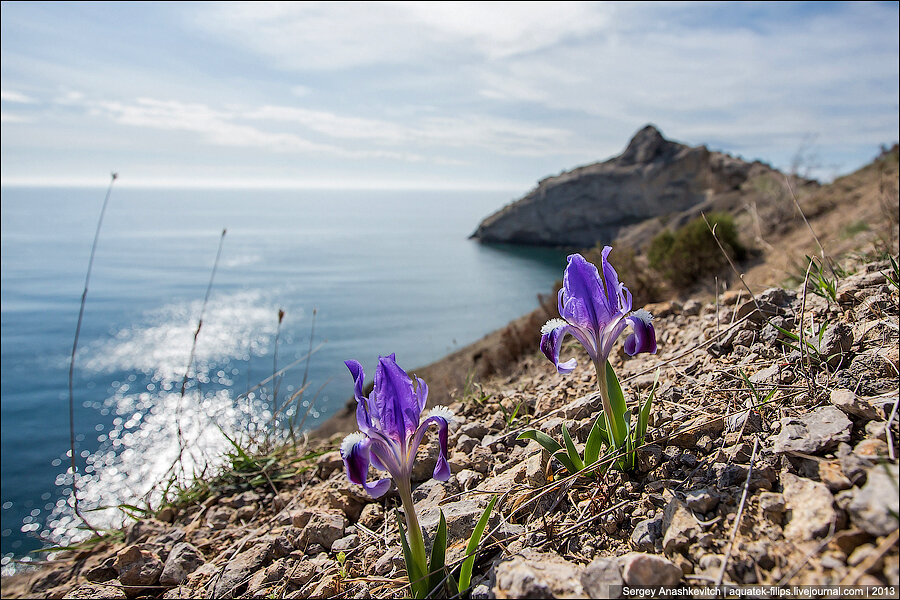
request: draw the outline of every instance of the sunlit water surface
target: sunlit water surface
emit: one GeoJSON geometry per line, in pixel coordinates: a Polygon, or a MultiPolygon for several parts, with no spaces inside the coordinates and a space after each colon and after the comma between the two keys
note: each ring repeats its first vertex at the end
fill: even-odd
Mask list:
{"type": "MultiPolygon", "coordinates": [[[[230,446],[229,437],[243,443],[273,431],[283,432],[288,419],[309,430],[352,397],[352,381],[342,362],[350,357],[362,361],[370,378],[378,355],[395,352],[400,365],[410,369],[433,361],[534,308],[536,294],[546,292],[562,270],[565,256],[555,251],[487,247],[466,239],[480,219],[510,199],[498,192],[435,192],[138,190],[114,188],[103,226],[90,286],[75,371],[75,423],[79,497],[83,508],[112,507],[87,513],[94,526],[118,525],[125,516],[116,506],[158,498],[165,481],[175,473],[215,469],[230,446]],[[181,388],[222,228],[228,230],[183,397],[181,388]],[[257,386],[275,370],[293,364],[279,382],[277,400],[272,382],[257,386]],[[273,416],[273,412],[299,390],[306,378],[303,395],[273,416]],[[313,355],[305,362],[314,323],[313,355]],[[278,309],[286,312],[279,332],[278,309]]],[[[42,545],[71,543],[86,535],[73,515],[69,450],[67,371],[86,267],[104,190],[2,188],[2,358],[2,549],[4,574],[42,545]]]]}

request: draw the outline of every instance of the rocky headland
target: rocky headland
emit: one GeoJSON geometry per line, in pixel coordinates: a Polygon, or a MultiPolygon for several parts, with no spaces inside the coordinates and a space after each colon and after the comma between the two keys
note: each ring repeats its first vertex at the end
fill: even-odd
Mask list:
{"type": "MultiPolygon", "coordinates": [[[[748,201],[754,202],[765,195],[758,184],[767,179],[784,179],[779,172],[759,161],[749,162],[702,146],[692,147],[666,139],[653,125],[647,125],[635,134],[622,154],[603,162],[587,165],[541,180],[531,192],[484,219],[471,236],[485,243],[504,243],[581,248],[610,243],[627,232],[641,231],[638,235],[625,236],[624,242],[637,247],[661,227],[638,227],[661,216],[676,224],[697,215],[702,211],[735,209],[748,201]]],[[[815,186],[815,182],[795,177],[795,185],[802,187],[815,186]]]]}

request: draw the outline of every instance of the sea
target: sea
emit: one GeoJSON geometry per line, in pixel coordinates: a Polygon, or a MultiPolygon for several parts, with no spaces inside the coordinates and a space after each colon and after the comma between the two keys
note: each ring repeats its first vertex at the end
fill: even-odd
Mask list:
{"type": "MultiPolygon", "coordinates": [[[[393,353],[407,371],[435,361],[536,307],[536,295],[549,292],[565,266],[565,254],[557,250],[483,245],[467,238],[481,220],[511,199],[512,191],[138,189],[124,186],[113,187],[96,246],[74,367],[75,476],[81,509],[95,528],[115,527],[128,519],[124,506],[146,507],[159,499],[174,474],[213,473],[234,447],[312,429],[352,398],[352,381],[343,360],[360,360],[370,381],[378,356],[393,353]]],[[[2,187],[0,308],[2,357],[0,400],[2,435],[2,567],[5,575],[40,557],[39,549],[76,543],[89,535],[73,512],[68,379],[71,352],[91,249],[106,188],[2,187]]]]}

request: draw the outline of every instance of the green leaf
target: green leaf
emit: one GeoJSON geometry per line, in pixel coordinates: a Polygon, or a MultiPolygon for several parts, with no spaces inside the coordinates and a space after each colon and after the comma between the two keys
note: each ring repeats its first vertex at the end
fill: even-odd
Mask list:
{"type": "Polygon", "coordinates": [[[445,560],[447,537],[447,527],[445,517],[441,509],[439,524],[432,548],[429,566],[428,593],[434,596],[444,579],[445,575],[445,560]]]}
{"type": "Polygon", "coordinates": [[[659,367],[656,372],[654,382],[651,391],[646,400],[639,410],[636,436],[635,445],[637,448],[643,444],[649,422],[649,416],[659,378],[660,371],[659,367]]]}
{"type": "Polygon", "coordinates": [[[624,445],[628,434],[628,422],[626,418],[628,410],[620,384],[612,367],[608,361],[606,363],[606,374],[608,398],[613,414],[607,416],[614,449],[619,449],[624,445]]]}
{"type": "Polygon", "coordinates": [[[545,433],[537,430],[528,430],[518,435],[516,439],[532,439],[536,441],[549,453],[551,458],[557,458],[570,473],[574,473],[580,470],[572,461],[567,450],[545,433]]]}
{"type": "Polygon", "coordinates": [[[602,443],[604,441],[609,442],[605,435],[605,429],[602,429],[601,422],[604,418],[602,411],[595,420],[587,439],[584,452],[584,462],[586,466],[591,465],[597,461],[599,457],[602,443]]]}
{"type": "Polygon", "coordinates": [[[489,519],[490,514],[497,500],[497,496],[493,496],[483,513],[475,527],[468,542],[466,549],[466,558],[461,567],[459,580],[457,588],[460,594],[469,588],[475,557],[480,541],[489,519]]]}
{"type": "Polygon", "coordinates": [[[572,473],[579,471],[584,468],[584,464],[577,450],[566,426],[562,425],[563,438],[565,443],[568,456],[575,469],[572,473]]]}
{"type": "Polygon", "coordinates": [[[561,449],[562,449],[562,446],[545,433],[537,430],[527,430],[518,435],[516,439],[532,439],[538,442],[551,456],[561,449]]]}
{"type": "Polygon", "coordinates": [[[552,455],[551,454],[551,458],[556,458],[564,467],[570,474],[574,474],[579,470],[575,464],[571,460],[566,449],[561,449],[552,455]]]}
{"type": "Polygon", "coordinates": [[[413,598],[424,598],[427,593],[428,581],[418,564],[413,558],[406,534],[399,511],[394,511],[398,524],[404,558],[411,590],[411,594],[413,598]]]}

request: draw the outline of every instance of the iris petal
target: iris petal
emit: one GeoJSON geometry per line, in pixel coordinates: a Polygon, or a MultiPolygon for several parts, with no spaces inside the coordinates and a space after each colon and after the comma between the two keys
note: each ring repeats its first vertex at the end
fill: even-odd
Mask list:
{"type": "Polygon", "coordinates": [[[357,401],[357,409],[356,414],[358,426],[361,431],[366,432],[374,425],[373,420],[377,418],[377,414],[372,414],[375,412],[373,403],[363,395],[364,372],[360,363],[355,360],[348,360],[344,362],[354,379],[354,395],[357,401]]]}
{"type": "Polygon", "coordinates": [[[370,463],[370,454],[371,440],[362,434],[357,433],[347,436],[341,446],[341,453],[348,477],[351,482],[362,486],[374,499],[385,493],[390,485],[390,479],[382,479],[371,484],[367,483],[368,468],[370,463]]]}
{"type": "Polygon", "coordinates": [[[421,415],[421,413],[425,408],[427,402],[428,388],[426,383],[420,377],[415,377],[417,385],[416,386],[416,393],[418,401],[419,415],[421,415]]]}
{"type": "Polygon", "coordinates": [[[651,322],[652,316],[645,310],[641,309],[626,318],[632,326],[634,332],[626,338],[624,346],[626,353],[632,356],[642,352],[654,354],[657,352],[657,345],[655,331],[651,322]]]}
{"type": "Polygon", "coordinates": [[[433,477],[441,481],[446,481],[451,475],[450,469],[447,457],[448,453],[448,416],[452,415],[449,410],[442,407],[436,407],[428,418],[423,421],[416,431],[410,449],[410,460],[413,459],[428,427],[433,423],[438,426],[438,433],[440,450],[437,462],[433,473],[433,477]]]}
{"type": "Polygon", "coordinates": [[[602,322],[606,320],[608,312],[607,302],[604,296],[600,277],[596,267],[587,261],[579,253],[568,256],[568,264],[565,270],[563,285],[563,308],[567,314],[561,313],[561,316],[576,325],[596,331],[602,326],[602,322]]]}
{"type": "Polygon", "coordinates": [[[629,312],[632,307],[632,297],[630,292],[618,279],[617,273],[614,268],[608,260],[608,256],[613,249],[609,246],[605,246],[603,250],[601,262],[608,306],[611,315],[617,313],[623,314],[629,312]]]}
{"type": "Polygon", "coordinates": [[[395,354],[385,357],[381,357],[377,366],[375,378],[376,407],[379,412],[382,431],[397,442],[403,444],[418,425],[420,412],[418,406],[418,399],[415,394],[409,375],[398,366],[395,360],[395,354]]]}
{"type": "Polygon", "coordinates": [[[572,372],[577,364],[577,361],[573,358],[561,364],[559,361],[559,355],[561,348],[563,339],[565,335],[573,330],[572,326],[561,320],[556,320],[559,322],[553,328],[548,330],[542,336],[540,347],[545,356],[555,364],[559,373],[564,374],[572,372]]]}

